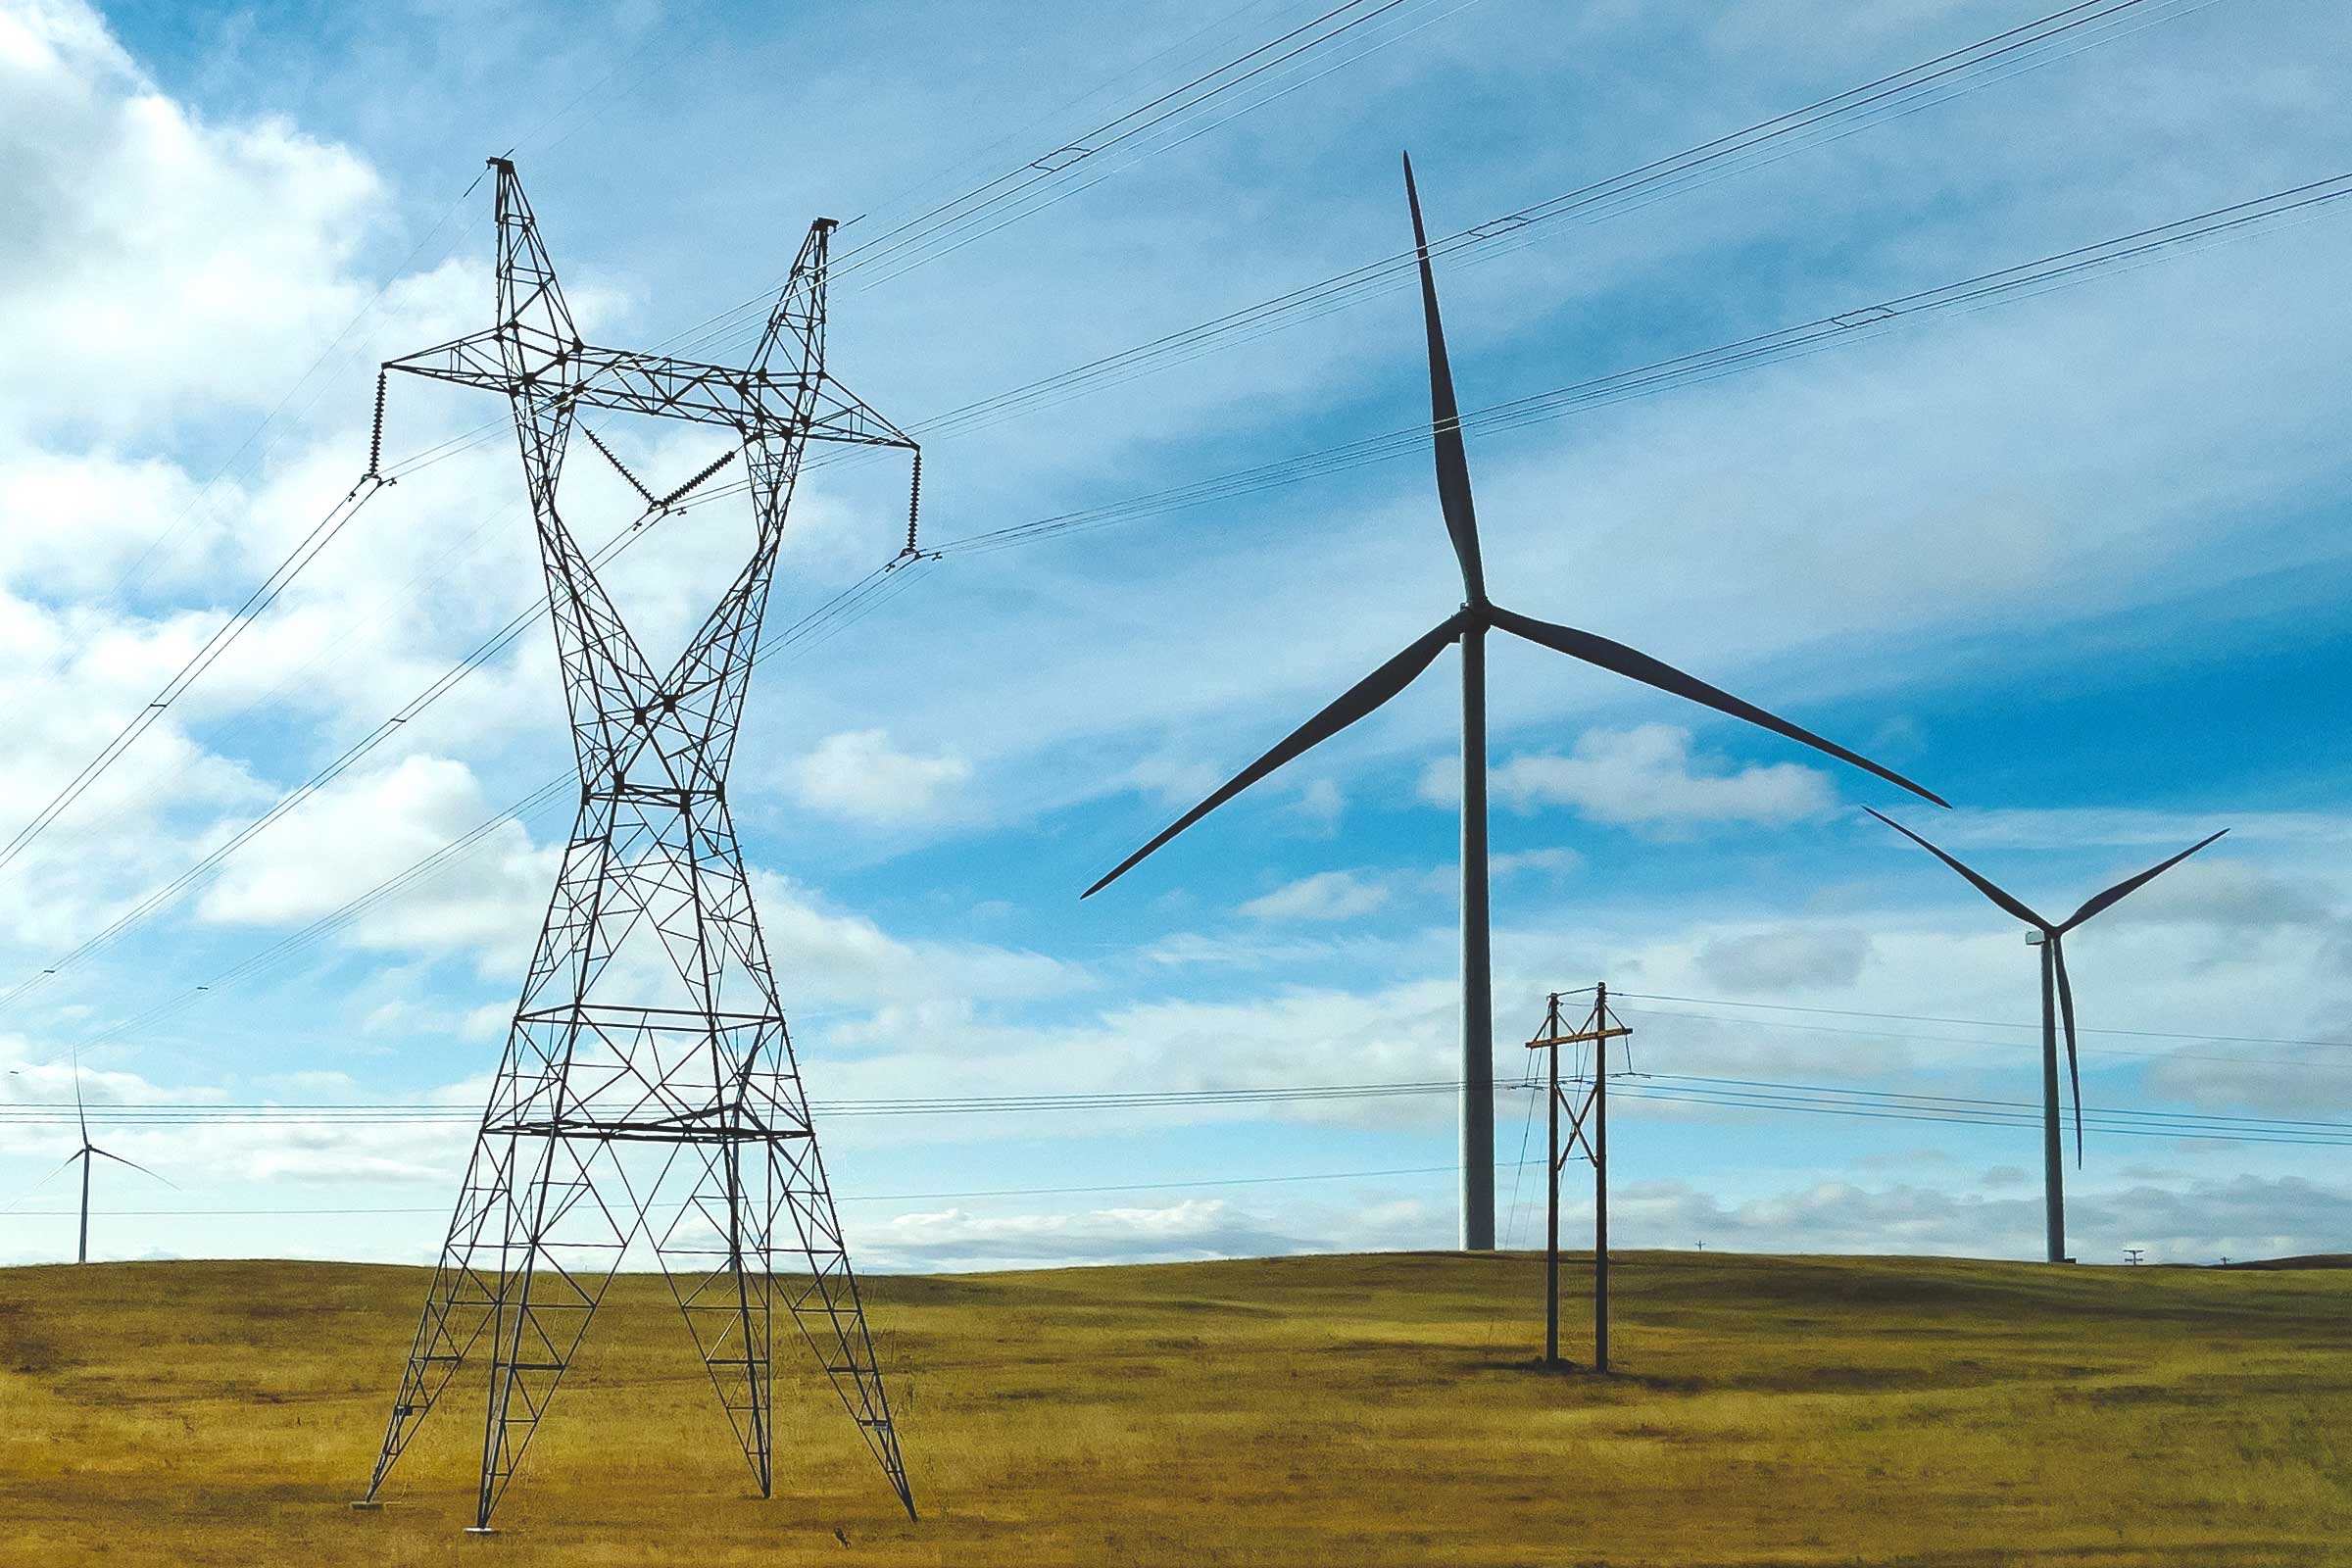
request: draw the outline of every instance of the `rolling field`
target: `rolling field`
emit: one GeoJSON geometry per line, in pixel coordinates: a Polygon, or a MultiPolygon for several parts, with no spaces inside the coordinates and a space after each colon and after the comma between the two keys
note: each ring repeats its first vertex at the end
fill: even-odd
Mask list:
{"type": "MultiPolygon", "coordinates": [[[[1433,1254],[1300,1258],[869,1282],[922,1523],[905,1520],[840,1409],[801,1358],[779,1380],[776,1497],[760,1502],[662,1283],[618,1281],[486,1538],[467,1537],[482,1409],[477,1382],[454,1387],[387,1485],[385,1511],[354,1513],[426,1282],[424,1271],[350,1265],[199,1262],[0,1270],[0,1563],[1061,1564],[1894,1564],[2240,1565],[2352,1562],[2352,1270],[2071,1269],[1984,1262],[1630,1253],[1615,1270],[1617,1377],[1535,1371],[1540,1260],[1433,1254]]],[[[1584,1308],[1572,1298],[1563,1320],[1569,1354],[1586,1354],[1584,1308]]]]}

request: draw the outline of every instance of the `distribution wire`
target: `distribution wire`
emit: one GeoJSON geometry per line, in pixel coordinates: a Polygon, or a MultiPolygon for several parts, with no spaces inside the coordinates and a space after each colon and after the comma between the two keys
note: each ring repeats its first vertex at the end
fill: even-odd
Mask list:
{"type": "MultiPolygon", "coordinates": [[[[2020,1022],[1834,1008],[1793,1004],[1650,994],[1624,993],[1637,1000],[1759,1009],[1828,1016],[1958,1026],[2040,1030],[2039,1022],[2020,1022]]],[[[2099,1028],[2083,1024],[2079,1033],[2131,1038],[2308,1047],[2352,1051],[2352,1042],[2282,1037],[2251,1036],[2132,1029],[2099,1028]]]]}
{"type": "MultiPolygon", "coordinates": [[[[1117,1091],[929,1097],[913,1096],[813,1101],[810,1109],[829,1118],[916,1117],[1209,1109],[1458,1095],[1463,1085],[1457,1079],[1219,1089],[1117,1091]]],[[[1611,1079],[1644,1087],[1648,1097],[1746,1108],[1863,1111],[1986,1125],[2037,1126],[2043,1111],[2036,1102],[1867,1087],[1626,1070],[1611,1079]]],[[[148,1102],[92,1105],[91,1120],[117,1127],[181,1127],[226,1125],[377,1126],[441,1124],[470,1128],[479,1122],[478,1111],[437,1102],[347,1102],[307,1105],[148,1102]]],[[[2120,1135],[2181,1137],[2303,1147],[2352,1147],[2352,1122],[2263,1117],[2133,1107],[2085,1107],[2086,1126],[2120,1135]]],[[[0,1127],[72,1124],[71,1104],[0,1105],[0,1127]]],[[[1529,1078],[1498,1083],[1498,1090],[1542,1089],[1541,1081],[1529,1078]]]]}
{"type": "MultiPolygon", "coordinates": [[[[1742,1017],[1718,1013],[1688,1012],[1652,1007],[1628,1007],[1628,1011],[1648,1017],[1670,1017],[1689,1021],[1803,1031],[1876,1040],[1895,1040],[1925,1044],[1974,1046],[2007,1049],[2037,1050],[2037,1041],[1976,1039],[1945,1035],[1932,1035],[1773,1018],[1742,1017]]],[[[2137,1049],[2123,1047],[2082,1047],[2083,1053],[2154,1060],[2198,1060],[2243,1065],[2310,1067],[2323,1064],[2308,1058],[2262,1057],[2174,1050],[2137,1049]]],[[[2039,1025],[2001,1024],[1994,1027],[2039,1029],[2039,1025]]],[[[2260,1037],[2236,1037],[2249,1043],[2260,1043],[2260,1037]]],[[[2084,1029],[2078,1032],[2109,1032],[2084,1029]]]]}

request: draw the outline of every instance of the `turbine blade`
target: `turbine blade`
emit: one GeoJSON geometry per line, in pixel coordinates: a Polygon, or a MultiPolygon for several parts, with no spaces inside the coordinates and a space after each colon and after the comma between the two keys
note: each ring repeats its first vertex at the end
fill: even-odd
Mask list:
{"type": "Polygon", "coordinates": [[[1902,824],[1871,808],[1865,807],[1869,813],[1921,846],[1961,875],[1998,906],[2027,923],[2046,932],[2050,929],[2048,923],[2022,903],[1959,860],[1902,824]]]}
{"type": "Polygon", "coordinates": [[[1398,653],[1088,888],[1081,899],[1093,896],[1204,815],[1298,756],[1369,714],[1403,689],[1431,663],[1441,650],[1460,635],[1462,617],[1458,614],[1448,618],[1398,653]]]}
{"type": "Polygon", "coordinates": [[[93,1147],[88,1152],[138,1171],[177,1191],[176,1184],[155,1172],[126,1158],[93,1147]]]}
{"type": "Polygon", "coordinates": [[[2066,1080],[2075,1097],[2075,1169],[2082,1169],[2082,1067],[2075,1053],[2075,988],[2066,981],[2066,949],[2058,942],[2058,933],[2053,930],[2050,934],[2050,966],[2058,974],[2058,1021],[2066,1026],[2066,1080]]]}
{"type": "Polygon", "coordinates": [[[2070,930],[2111,906],[2147,882],[2207,847],[2230,831],[2226,827],[2166,860],[2100,893],[2084,903],[2059,929],[2070,930]]]}
{"type": "Polygon", "coordinates": [[[88,1131],[84,1109],[77,1048],[73,1056],[73,1078],[75,1100],[75,1106],[82,1143],[87,1147],[88,1141],[88,1131]]]}
{"type": "Polygon", "coordinates": [[[1820,736],[1629,647],[1592,634],[1493,607],[1487,612],[1492,623],[1522,638],[1746,721],[1856,765],[1935,804],[1948,808],[1948,802],[1908,779],[1820,736]]]}
{"type": "Polygon", "coordinates": [[[1485,605],[1487,598],[1473,500],[1458,412],[1424,226],[1408,153],[1404,159],[1404,175],[1418,259],[1427,338],[1436,477],[1443,515],[1463,576],[1465,595],[1470,604],[1485,605]]]}

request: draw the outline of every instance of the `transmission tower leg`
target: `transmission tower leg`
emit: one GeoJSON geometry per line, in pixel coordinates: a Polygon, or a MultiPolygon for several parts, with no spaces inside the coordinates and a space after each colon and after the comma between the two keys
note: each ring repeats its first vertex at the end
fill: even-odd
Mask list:
{"type": "Polygon", "coordinates": [[[475,1528],[486,1529],[583,1338],[641,1217],[633,1202],[623,1216],[606,1199],[612,1188],[628,1191],[627,1179],[604,1143],[553,1134],[521,1140],[525,1152],[534,1155],[532,1180],[510,1195],[499,1297],[492,1318],[495,1329],[475,1528]],[[599,1180],[598,1165],[612,1166],[599,1180]]]}
{"type": "Polygon", "coordinates": [[[803,1273],[786,1291],[785,1299],[796,1323],[909,1516],[917,1514],[858,1284],[819,1153],[812,1139],[801,1144],[770,1144],[770,1179],[793,1227],[803,1273]]]}
{"type": "Polygon", "coordinates": [[[763,1498],[773,1494],[772,1251],[763,1193],[768,1162],[762,1142],[734,1142],[713,1151],[700,1151],[700,1176],[687,1203],[662,1234],[657,1250],[663,1271],[763,1498]]]}
{"type": "MultiPolygon", "coordinates": [[[[502,1298],[504,1267],[493,1258],[485,1268],[479,1258],[486,1231],[508,1203],[514,1140],[485,1136],[478,1139],[404,1370],[382,1445],[365,1497],[371,1503],[399,1457],[491,1322],[502,1298]]],[[[493,1250],[503,1242],[503,1231],[489,1240],[493,1250]]]]}

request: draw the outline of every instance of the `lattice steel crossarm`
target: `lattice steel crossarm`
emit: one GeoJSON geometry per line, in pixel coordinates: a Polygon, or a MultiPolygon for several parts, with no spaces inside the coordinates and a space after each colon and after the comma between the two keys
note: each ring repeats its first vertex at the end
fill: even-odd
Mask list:
{"type": "Polygon", "coordinates": [[[910,1489],[724,791],[791,491],[809,439],[912,447],[913,443],[833,383],[822,368],[828,220],[813,224],[748,368],[737,369],[582,346],[511,164],[498,160],[499,325],[390,367],[503,392],[510,400],[537,529],[581,781],[580,806],[372,1478],[369,1500],[460,1367],[486,1345],[491,1362],[475,1526],[485,1530],[625,1252],[643,1241],[659,1260],[763,1495],[773,1491],[772,1332],[778,1296],[910,1515],[910,1489]],[[666,672],[655,669],[614,609],[556,503],[562,464],[575,413],[589,407],[730,426],[740,435],[756,520],[755,547],[735,578],[666,672]],[[674,1178],[686,1187],[682,1201],[661,1203],[674,1178]]]}
{"type": "Polygon", "coordinates": [[[821,442],[914,449],[916,442],[829,375],[808,384],[771,374],[584,344],[549,349],[541,366],[516,376],[502,355],[510,340],[495,328],[387,362],[384,368],[441,381],[528,396],[552,383],[563,387],[554,400],[564,411],[594,409],[734,427],[748,440],[797,437],[821,442]]]}

